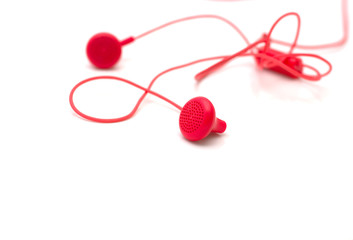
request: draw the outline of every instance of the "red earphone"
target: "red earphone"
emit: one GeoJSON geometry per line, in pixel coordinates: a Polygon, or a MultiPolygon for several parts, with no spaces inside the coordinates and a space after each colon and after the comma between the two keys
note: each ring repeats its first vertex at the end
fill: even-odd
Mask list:
{"type": "Polygon", "coordinates": [[[185,21],[203,18],[210,18],[222,21],[232,27],[242,38],[248,46],[242,50],[232,55],[226,57],[218,63],[201,72],[195,76],[196,80],[202,79],[226,63],[235,58],[241,56],[251,56],[255,57],[257,66],[262,69],[267,69],[281,74],[291,78],[301,78],[313,81],[317,81],[331,72],[332,68],[331,64],[325,59],[317,55],[304,53],[298,54],[293,54],[294,48],[309,49],[322,49],[341,46],[348,40],[348,19],[347,0],[342,0],[343,35],[342,39],[336,42],[327,44],[310,46],[302,45],[297,44],[301,25],[300,16],[296,13],[287,13],[280,17],[272,26],[268,34],[263,34],[261,39],[251,44],[243,32],[234,24],[230,21],[222,17],[215,15],[199,15],[182,18],[167,23],[150,30],[135,37],[129,37],[122,41],[120,41],[113,35],[109,33],[99,33],[93,36],[87,43],[86,51],[88,58],[92,64],[98,68],[109,68],[113,66],[117,63],[121,56],[123,46],[161,29],[174,24],[185,21]],[[298,25],[295,39],[292,44],[271,38],[273,30],[280,21],[287,16],[295,16],[298,21],[298,25]],[[325,73],[321,74],[317,69],[312,66],[306,65],[300,57],[309,57],[319,59],[328,65],[328,69],[325,73]],[[291,47],[288,53],[284,53],[271,48],[270,43],[274,43],[291,47]],[[305,68],[313,71],[316,75],[309,75],[304,73],[305,68]],[[266,44],[262,47],[257,46],[261,44],[266,44]]]}
{"type": "Polygon", "coordinates": [[[297,42],[300,30],[300,16],[296,13],[287,13],[280,17],[272,26],[268,34],[264,34],[261,39],[251,44],[237,26],[228,20],[222,17],[214,15],[200,15],[183,18],[165,24],[144,33],[136,37],[130,37],[120,42],[114,35],[107,33],[100,33],[95,35],[89,40],[86,50],[88,58],[92,64],[99,68],[109,68],[113,66],[117,63],[121,56],[123,46],[151,33],[173,24],[184,21],[201,18],[214,18],[222,21],[226,23],[239,33],[248,46],[232,55],[213,57],[198,60],[168,69],[157,75],[151,82],[147,89],[141,86],[128,80],[122,78],[111,76],[100,76],[87,79],[80,82],[71,90],[69,99],[71,107],[79,116],[95,122],[108,123],[118,122],[126,120],[133,116],[148,93],[156,96],[171,104],[180,110],[179,123],[180,131],[185,138],[191,141],[198,141],[203,139],[208,136],[211,132],[222,133],[226,130],[226,123],[216,117],[215,109],[213,105],[207,98],[201,97],[197,97],[190,100],[182,107],[165,97],[151,90],[152,85],[161,76],[169,72],[201,62],[220,59],[220,61],[195,76],[195,80],[200,80],[207,76],[231,60],[241,56],[253,56],[258,66],[284,75],[293,78],[301,78],[313,81],[317,81],[331,72],[332,68],[331,64],[325,59],[315,54],[297,53],[293,53],[294,48],[312,49],[327,48],[341,46],[347,41],[348,35],[348,23],[347,0],[342,0],[343,24],[344,35],[340,41],[333,43],[316,46],[308,46],[298,45],[297,42]],[[79,111],[74,104],[73,97],[75,92],[78,87],[88,82],[101,79],[108,79],[122,81],[131,85],[144,91],[131,112],[125,116],[112,119],[102,119],[89,116],[79,111]],[[294,42],[290,44],[279,40],[272,39],[271,35],[276,26],[281,20],[288,16],[295,16],[298,21],[298,26],[294,42]],[[322,61],[328,65],[328,70],[322,74],[314,67],[304,64],[300,57],[310,57],[318,59],[322,61]],[[289,52],[285,53],[275,50],[270,47],[271,42],[283,45],[290,46],[289,52]],[[309,75],[302,72],[304,68],[312,70],[316,75],[309,75]],[[261,48],[257,46],[264,44],[261,48]]]}

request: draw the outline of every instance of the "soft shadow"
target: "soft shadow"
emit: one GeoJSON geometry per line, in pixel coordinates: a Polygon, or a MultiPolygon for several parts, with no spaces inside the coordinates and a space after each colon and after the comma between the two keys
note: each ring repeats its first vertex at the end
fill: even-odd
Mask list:
{"type": "Polygon", "coordinates": [[[249,76],[251,80],[251,86],[253,91],[256,96],[259,96],[264,93],[285,101],[299,101],[306,102],[321,101],[327,97],[329,90],[318,83],[302,79],[292,79],[283,75],[269,71],[270,70],[256,68],[253,63],[241,63],[236,65],[230,65],[223,67],[204,79],[199,81],[195,81],[194,87],[197,91],[202,82],[212,81],[213,76],[214,74],[216,79],[218,72],[222,72],[239,67],[250,67],[254,69],[253,75],[249,76]]]}
{"type": "Polygon", "coordinates": [[[257,97],[265,93],[284,101],[298,101],[307,102],[322,101],[328,94],[328,89],[320,85],[316,82],[313,82],[301,79],[292,79],[276,73],[271,72],[267,70],[263,70],[257,69],[253,75],[251,84],[253,92],[257,97]]]}
{"type": "Polygon", "coordinates": [[[105,72],[109,72],[118,71],[121,67],[119,63],[117,63],[117,64],[110,68],[106,69],[102,69],[95,66],[91,64],[87,64],[87,68],[91,70],[93,70],[105,72]]]}
{"type": "MultiPolygon", "coordinates": [[[[220,146],[224,145],[224,141],[227,136],[227,134],[224,134],[210,133],[210,135],[203,139],[199,141],[190,141],[190,143],[196,146],[203,147],[213,147],[220,146]]],[[[181,138],[185,139],[180,133],[181,138]]]]}
{"type": "Polygon", "coordinates": [[[106,69],[102,69],[97,67],[90,63],[87,63],[86,67],[91,70],[96,70],[104,72],[110,72],[117,71],[121,69],[125,68],[126,64],[128,64],[130,60],[129,58],[122,58],[124,59],[120,59],[115,65],[110,68],[106,69]]]}
{"type": "Polygon", "coordinates": [[[92,121],[82,117],[77,114],[73,111],[71,111],[71,115],[77,118],[78,119],[83,120],[88,122],[92,122],[92,121]]]}

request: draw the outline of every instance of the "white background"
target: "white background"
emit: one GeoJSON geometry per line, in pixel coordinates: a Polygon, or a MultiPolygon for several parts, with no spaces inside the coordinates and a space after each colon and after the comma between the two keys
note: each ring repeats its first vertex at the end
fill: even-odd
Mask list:
{"type": "MultiPolygon", "coordinates": [[[[267,239],[276,240],[353,239],[353,158],[352,145],[353,127],[352,104],[353,100],[352,47],[351,41],[341,48],[322,51],[296,51],[318,53],[333,63],[333,73],[316,83],[300,80],[293,81],[267,71],[256,69],[253,58],[243,58],[234,61],[197,85],[193,76],[214,62],[206,62],[168,74],[157,81],[153,89],[182,105],[194,96],[205,96],[215,104],[217,116],[227,122],[228,128],[224,134],[210,137],[198,143],[190,143],[182,137],[178,125],[179,112],[171,106],[152,96],[148,96],[137,113],[131,120],[113,124],[102,124],[90,122],[77,117],[70,108],[68,98],[71,88],[79,81],[95,75],[113,75],[127,78],[144,86],[157,74],[167,68],[204,57],[231,54],[246,46],[241,38],[227,25],[217,20],[196,20],[171,27],[124,47],[121,61],[114,70],[102,71],[92,68],[85,55],[85,44],[93,34],[104,31],[111,32],[121,39],[139,34],[162,23],[182,17],[199,14],[218,14],[229,19],[239,26],[252,42],[257,40],[279,16],[290,11],[297,11],[302,17],[302,32],[298,42],[305,44],[319,44],[338,40],[342,35],[340,1],[216,1],[200,0],[178,1],[1,1],[0,6],[0,74],[0,239],[86,239],[154,239],[267,239]]],[[[142,91],[118,82],[101,81],[82,87],[75,96],[78,107],[85,112],[100,117],[116,117],[129,113],[142,91]]],[[[294,36],[295,20],[290,18],[282,22],[274,34],[278,38],[290,41],[294,36]]],[[[320,68],[323,72],[326,67],[316,62],[320,68]]]]}

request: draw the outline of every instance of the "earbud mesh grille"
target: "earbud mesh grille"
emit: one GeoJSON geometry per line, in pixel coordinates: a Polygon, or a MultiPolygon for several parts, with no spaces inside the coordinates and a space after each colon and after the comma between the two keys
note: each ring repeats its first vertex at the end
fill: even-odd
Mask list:
{"type": "Polygon", "coordinates": [[[201,125],[204,119],[204,111],[203,107],[199,102],[195,101],[190,101],[184,106],[182,111],[180,115],[179,124],[182,130],[187,133],[192,133],[196,131],[201,125]]]}

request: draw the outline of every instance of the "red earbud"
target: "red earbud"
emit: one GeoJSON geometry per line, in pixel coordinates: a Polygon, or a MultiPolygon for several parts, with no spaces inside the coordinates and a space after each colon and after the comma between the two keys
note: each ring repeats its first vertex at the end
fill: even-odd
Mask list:
{"type": "Polygon", "coordinates": [[[208,136],[211,132],[222,133],[226,130],[226,122],[217,118],[216,117],[215,109],[213,105],[207,98],[201,97],[197,97],[188,101],[184,106],[181,111],[179,119],[179,125],[181,132],[185,138],[191,141],[198,141],[208,136]]]}
{"type": "Polygon", "coordinates": [[[122,50],[122,46],[131,42],[135,40],[131,37],[126,39],[122,41],[120,41],[113,35],[109,33],[99,33],[95,35],[88,41],[86,51],[88,58],[92,64],[98,68],[107,69],[113,66],[117,63],[121,56],[122,50]]]}

